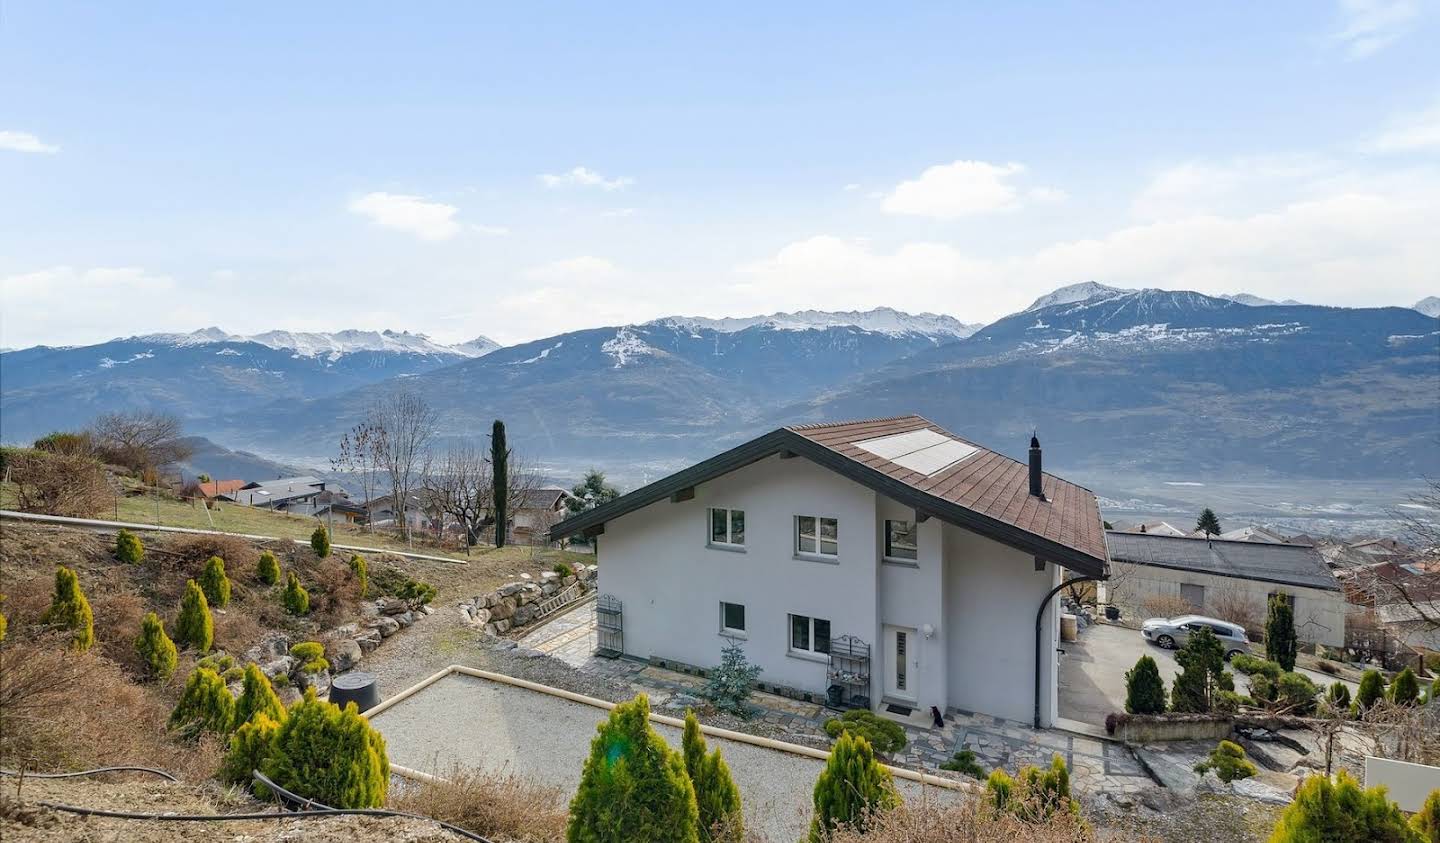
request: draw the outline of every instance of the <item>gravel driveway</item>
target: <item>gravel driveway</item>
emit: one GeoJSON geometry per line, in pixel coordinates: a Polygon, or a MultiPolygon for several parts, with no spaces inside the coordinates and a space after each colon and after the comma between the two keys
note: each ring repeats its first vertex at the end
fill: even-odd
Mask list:
{"type": "MultiPolygon", "coordinates": [[[[404,767],[441,774],[457,765],[518,773],[564,787],[570,794],[575,790],[597,724],[607,716],[604,710],[541,693],[464,675],[450,675],[374,718],[374,723],[385,736],[391,760],[404,767]]],[[[724,739],[706,738],[712,747],[720,747],[741,790],[747,826],[772,841],[792,841],[802,836],[808,826],[812,788],[824,764],[819,760],[724,739]]],[[[680,744],[679,730],[658,725],[657,730],[677,749],[680,744]]],[[[907,799],[921,798],[921,786],[902,781],[900,786],[907,799]]],[[[953,792],[927,788],[925,798],[950,798],[953,792]]]]}

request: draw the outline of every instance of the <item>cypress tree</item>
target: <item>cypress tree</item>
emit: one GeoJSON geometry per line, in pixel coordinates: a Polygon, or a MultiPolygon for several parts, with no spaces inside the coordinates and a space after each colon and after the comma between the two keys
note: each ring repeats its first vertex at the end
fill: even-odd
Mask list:
{"type": "Polygon", "coordinates": [[[121,529],[117,535],[115,550],[115,555],[120,561],[133,564],[142,561],[144,553],[143,544],[138,536],[126,529],[121,529]]]}
{"type": "Polygon", "coordinates": [[[72,646],[79,651],[86,651],[94,644],[93,614],[89,603],[80,587],[77,575],[68,567],[58,566],[56,573],[52,603],[41,618],[41,622],[62,630],[70,631],[72,646]]]}
{"type": "Polygon", "coordinates": [[[643,840],[655,843],[698,843],[699,816],[694,787],[687,773],[683,756],[671,749],[662,737],[649,725],[649,699],[641,693],[630,702],[617,705],[606,720],[598,725],[576,794],[571,802],[566,837],[568,843],[626,843],[643,840]]]}
{"type": "Polygon", "coordinates": [[[256,712],[252,720],[241,722],[230,739],[229,749],[223,762],[219,776],[221,780],[234,785],[249,786],[257,797],[264,799],[270,795],[268,788],[254,780],[252,771],[262,770],[273,750],[275,736],[279,729],[279,724],[263,712],[256,712]]]}
{"type": "Polygon", "coordinates": [[[170,678],[177,666],[177,650],[175,645],[165,632],[163,622],[155,612],[145,614],[140,635],[134,643],[140,659],[146,664],[149,673],[153,678],[163,681],[170,678]]]}
{"type": "Polygon", "coordinates": [[[214,636],[213,619],[204,592],[194,580],[188,580],[176,625],[176,638],[182,646],[190,647],[201,653],[207,652],[212,645],[214,636]]]}
{"type": "Polygon", "coordinates": [[[1266,626],[1266,649],[1267,659],[1280,665],[1283,672],[1293,672],[1298,650],[1298,641],[1294,624],[1293,607],[1287,595],[1275,594],[1269,600],[1268,614],[1266,626]]]}
{"type": "Polygon", "coordinates": [[[359,597],[364,598],[368,595],[368,566],[364,557],[358,554],[353,554],[349,561],[349,566],[357,581],[359,597]]]}
{"type": "Polygon", "coordinates": [[[492,505],[495,527],[495,546],[499,548],[505,546],[509,515],[508,508],[508,460],[510,453],[507,445],[504,421],[496,419],[492,425],[491,446],[492,478],[493,478],[492,505]]]}
{"type": "Polygon", "coordinates": [[[308,614],[310,602],[308,592],[304,589],[295,573],[292,571],[287,574],[287,583],[283,598],[283,603],[287,611],[294,615],[301,616],[308,614]]]}
{"type": "Polygon", "coordinates": [[[1385,694],[1383,677],[1378,670],[1371,669],[1365,671],[1362,675],[1355,701],[1352,706],[1352,714],[1359,715],[1365,712],[1378,701],[1384,698],[1385,694]]]}
{"type": "Polygon", "coordinates": [[[835,743],[829,758],[814,787],[813,800],[814,811],[809,834],[809,843],[822,843],[829,840],[835,828],[842,825],[863,826],[868,816],[877,811],[893,808],[901,802],[894,785],[891,773],[876,761],[870,744],[862,737],[844,731],[835,743]]]}
{"type": "Polygon", "coordinates": [[[213,556],[208,559],[201,575],[200,583],[209,604],[217,608],[223,608],[228,604],[231,593],[231,585],[225,570],[223,558],[217,556],[213,556]]]}
{"type": "Polygon", "coordinates": [[[383,737],[360,716],[353,701],[342,710],[331,702],[318,699],[313,688],[308,688],[302,700],[293,707],[274,735],[269,756],[264,761],[262,771],[281,787],[334,808],[378,808],[384,805],[388,788],[389,766],[383,737]]]}
{"type": "Polygon", "coordinates": [[[1204,532],[1207,536],[1220,534],[1222,531],[1218,518],[1212,509],[1207,507],[1202,510],[1196,522],[1196,529],[1204,532]]]}
{"type": "Polygon", "coordinates": [[[203,731],[225,734],[229,733],[234,723],[234,701],[219,674],[209,668],[198,667],[190,675],[180,698],[169,720],[169,726],[187,736],[193,737],[203,731]]]}
{"type": "Polygon", "coordinates": [[[329,556],[331,551],[331,546],[329,534],[325,526],[321,523],[313,532],[310,541],[312,549],[319,557],[324,558],[329,556]]]}
{"type": "Polygon", "coordinates": [[[286,711],[283,704],[274,690],[269,679],[253,661],[245,667],[242,691],[236,701],[235,710],[235,721],[236,725],[248,723],[258,715],[264,715],[278,724],[286,719],[286,711]]]}
{"type": "Polygon", "coordinates": [[[258,580],[268,586],[274,586],[279,582],[280,570],[277,558],[271,551],[265,550],[261,554],[257,563],[256,574],[258,580]]]}
{"type": "Polygon", "coordinates": [[[719,748],[708,754],[706,744],[697,718],[692,710],[687,709],[682,739],[682,748],[686,769],[695,791],[699,814],[698,832],[701,840],[717,843],[741,843],[744,839],[744,833],[740,794],[719,748]]]}
{"type": "Polygon", "coordinates": [[[1417,676],[1411,668],[1407,666],[1392,681],[1389,692],[1389,699],[1393,704],[1409,706],[1417,704],[1420,698],[1420,688],[1417,676]]]}
{"type": "Polygon", "coordinates": [[[1143,655],[1125,675],[1126,687],[1126,711],[1133,714],[1153,714],[1164,713],[1166,706],[1166,691],[1156,663],[1150,655],[1143,655]]]}

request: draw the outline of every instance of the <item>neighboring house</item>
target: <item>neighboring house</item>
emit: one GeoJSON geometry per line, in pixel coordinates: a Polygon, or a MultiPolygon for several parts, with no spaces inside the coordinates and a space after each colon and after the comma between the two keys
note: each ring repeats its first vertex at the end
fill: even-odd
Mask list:
{"type": "MultiPolygon", "coordinates": [[[[437,530],[444,521],[443,511],[434,497],[420,490],[409,493],[405,498],[405,520],[411,530],[437,530]]],[[[395,494],[388,494],[373,499],[361,507],[362,511],[368,511],[371,525],[385,527],[398,525],[395,494]]]]}
{"type": "Polygon", "coordinates": [[[1122,531],[1136,533],[1175,536],[1186,536],[1186,532],[1164,521],[1151,521],[1125,527],[1122,531]]]}
{"type": "MultiPolygon", "coordinates": [[[[1111,564],[1111,579],[1098,588],[1101,602],[1121,607],[1122,616],[1138,621],[1150,614],[1144,606],[1159,597],[1177,597],[1186,600],[1194,612],[1214,615],[1219,603],[1238,603],[1247,607],[1250,616],[1261,621],[1266,617],[1269,597],[1280,592],[1291,597],[1298,636],[1303,641],[1343,648],[1346,605],[1344,592],[1314,548],[1302,545],[1137,534],[1111,531],[1106,534],[1111,564]]],[[[1261,640],[1261,629],[1246,629],[1252,642],[1261,640]]]]}
{"type": "Polygon", "coordinates": [[[523,499],[510,518],[511,535],[515,541],[543,540],[551,527],[560,521],[568,511],[567,501],[573,497],[569,491],[559,487],[544,487],[526,491],[523,499]]]}
{"type": "Polygon", "coordinates": [[[221,498],[233,501],[233,494],[246,486],[246,481],[238,479],[231,480],[209,481],[198,483],[198,487],[205,498],[221,498]]]}
{"type": "Polygon", "coordinates": [[[331,523],[336,522],[352,524],[363,523],[367,514],[364,506],[354,501],[342,491],[328,489],[313,497],[286,509],[293,514],[309,515],[331,523]]]}
{"type": "Polygon", "coordinates": [[[1241,541],[1258,542],[1274,544],[1288,544],[1286,537],[1265,527],[1256,525],[1251,525],[1223,533],[1215,537],[1222,540],[1231,541],[1241,541]]]}
{"type": "Polygon", "coordinates": [[[1041,471],[1039,442],[1032,441],[1029,466],[955,436],[920,416],[781,428],[558,524],[549,531],[553,541],[578,533],[597,538],[601,607],[611,598],[621,601],[619,649],[629,656],[706,667],[718,664],[727,639],[742,640],[748,660],[762,668],[761,685],[816,700],[839,695],[849,704],[877,708],[954,709],[1049,725],[1056,719],[1058,591],[1066,570],[1092,578],[1106,575],[1104,534],[1094,493],[1041,471]]]}
{"type": "Polygon", "coordinates": [[[221,499],[228,499],[244,505],[287,511],[294,507],[304,504],[326,490],[326,482],[312,476],[281,478],[271,481],[260,481],[248,483],[229,495],[221,496],[221,499]]]}

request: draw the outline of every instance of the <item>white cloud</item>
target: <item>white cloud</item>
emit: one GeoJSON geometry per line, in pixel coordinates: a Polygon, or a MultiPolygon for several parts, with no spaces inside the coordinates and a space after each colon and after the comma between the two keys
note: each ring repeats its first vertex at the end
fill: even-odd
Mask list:
{"type": "Polygon", "coordinates": [[[495,226],[479,224],[470,224],[469,229],[483,235],[501,237],[508,236],[511,232],[509,228],[504,226],[495,226]]]}
{"type": "Polygon", "coordinates": [[[1408,33],[1418,21],[1421,10],[1419,0],[1341,0],[1339,7],[1340,24],[1332,37],[1344,50],[1350,60],[1362,59],[1374,54],[1408,33]]]}
{"type": "Polygon", "coordinates": [[[613,191],[622,189],[634,183],[634,179],[627,177],[606,178],[601,174],[582,166],[577,166],[567,172],[560,174],[542,174],[538,177],[547,188],[557,188],[574,186],[583,187],[597,187],[605,191],[613,191]]]}
{"type": "Polygon", "coordinates": [[[28,153],[53,154],[59,152],[59,146],[42,142],[36,135],[27,132],[13,131],[0,131],[0,149],[28,153]]]}
{"type": "Polygon", "coordinates": [[[609,260],[595,256],[585,255],[578,257],[556,261],[530,268],[523,273],[524,277],[534,281],[559,282],[594,281],[610,279],[620,274],[620,270],[609,260]]]}
{"type": "Polygon", "coordinates": [[[383,192],[372,192],[353,200],[348,207],[351,212],[367,217],[374,224],[406,232],[428,241],[438,241],[451,238],[462,230],[461,224],[453,218],[459,210],[455,206],[427,200],[423,197],[383,192]]]}
{"type": "Polygon", "coordinates": [[[1440,102],[1427,110],[1413,114],[1398,121],[1377,136],[1370,145],[1378,152],[1408,152],[1426,149],[1440,148],[1440,102]]]}
{"type": "Polygon", "coordinates": [[[178,295],[174,279],[136,267],[105,267],[79,268],[63,265],[0,278],[0,346],[23,347],[35,344],[92,343],[104,338],[169,329],[159,324],[173,319],[199,323],[189,301],[178,295]],[[130,314],[126,319],[117,321],[117,314],[130,314]]]}
{"type": "Polygon", "coordinates": [[[929,167],[916,179],[901,182],[883,199],[882,208],[887,213],[922,216],[940,219],[953,219],[965,216],[1016,210],[1027,200],[1053,201],[1064,196],[1063,192],[1051,188],[1037,187],[1025,191],[1014,183],[1014,179],[1025,171],[1025,167],[1019,163],[996,164],[980,161],[958,160],[952,163],[929,167]]]}
{"type": "Polygon", "coordinates": [[[861,185],[857,183],[846,183],[842,189],[846,192],[852,192],[860,190],[861,185]]]}
{"type": "Polygon", "coordinates": [[[628,207],[606,210],[599,215],[603,218],[627,218],[635,216],[638,212],[638,208],[628,207]]]}

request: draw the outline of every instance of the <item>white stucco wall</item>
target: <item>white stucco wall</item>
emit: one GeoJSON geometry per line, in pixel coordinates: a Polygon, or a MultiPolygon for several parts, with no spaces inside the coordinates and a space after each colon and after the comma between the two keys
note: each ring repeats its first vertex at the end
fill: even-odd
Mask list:
{"type": "MultiPolygon", "coordinates": [[[[877,656],[875,671],[883,692],[891,657],[884,631],[886,625],[906,627],[916,630],[913,647],[915,659],[910,671],[916,678],[914,694],[916,704],[924,710],[936,705],[943,712],[947,706],[948,684],[947,680],[945,591],[943,586],[942,521],[932,518],[918,525],[918,557],[914,567],[882,561],[879,567],[879,611],[873,639],[877,656]],[[933,628],[932,638],[925,638],[924,628],[927,624],[933,628]]],[[[878,497],[876,510],[877,558],[883,557],[885,519],[915,520],[914,511],[888,498],[878,497]]]]}
{"type": "MultiPolygon", "coordinates": [[[[1295,597],[1295,622],[1300,640],[1338,648],[1344,646],[1344,625],[1346,603],[1343,592],[1301,587],[1112,561],[1110,581],[1106,585],[1101,598],[1120,607],[1127,622],[1138,623],[1149,615],[1144,606],[1147,599],[1159,595],[1179,597],[1181,583],[1204,586],[1207,605],[1217,595],[1226,591],[1238,591],[1250,602],[1253,616],[1263,623],[1267,613],[1267,602],[1270,593],[1286,593],[1295,597]]],[[[1263,638],[1263,629],[1246,630],[1252,642],[1263,638]]]]}

